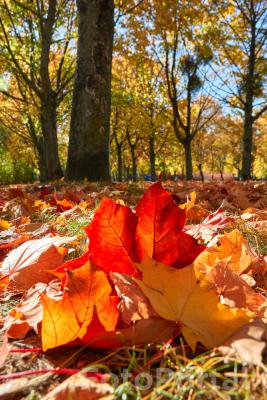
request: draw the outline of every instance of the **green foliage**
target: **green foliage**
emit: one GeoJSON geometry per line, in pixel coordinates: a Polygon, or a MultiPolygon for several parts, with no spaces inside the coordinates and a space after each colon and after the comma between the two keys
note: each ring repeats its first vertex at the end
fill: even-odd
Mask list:
{"type": "Polygon", "coordinates": [[[0,184],[9,184],[21,182],[22,183],[27,183],[32,182],[37,179],[37,171],[34,165],[33,160],[34,159],[31,148],[29,148],[21,141],[19,139],[16,134],[13,134],[2,127],[0,127],[0,184]]]}
{"type": "Polygon", "coordinates": [[[32,182],[37,179],[36,171],[33,165],[29,163],[27,159],[21,158],[12,158],[10,154],[4,147],[0,145],[0,183],[2,184],[23,183],[27,183],[32,182]]]}

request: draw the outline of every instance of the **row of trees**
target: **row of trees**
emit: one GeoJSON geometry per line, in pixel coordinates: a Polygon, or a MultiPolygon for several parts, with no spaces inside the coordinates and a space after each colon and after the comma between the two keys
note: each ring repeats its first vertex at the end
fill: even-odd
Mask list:
{"type": "Polygon", "coordinates": [[[244,179],[248,179],[264,157],[264,121],[266,114],[266,73],[267,13],[265,0],[236,0],[226,1],[206,0],[153,0],[129,1],[97,0],[55,0],[3,0],[0,6],[0,52],[1,98],[0,125],[10,136],[15,135],[33,149],[33,160],[37,160],[41,181],[57,179],[63,175],[62,162],[67,159],[66,179],[109,180],[111,159],[111,171],[120,181],[125,175],[137,180],[137,168],[144,173],[149,170],[153,180],[159,170],[170,169],[174,172],[184,171],[187,180],[193,177],[193,167],[198,169],[201,177],[204,169],[234,169],[244,179]],[[111,77],[112,55],[113,59],[113,72],[111,77]]]}

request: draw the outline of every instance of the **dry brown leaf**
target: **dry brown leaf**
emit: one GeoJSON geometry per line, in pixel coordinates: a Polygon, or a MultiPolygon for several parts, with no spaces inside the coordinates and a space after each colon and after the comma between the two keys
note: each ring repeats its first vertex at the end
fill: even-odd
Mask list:
{"type": "Polygon", "coordinates": [[[68,399],[79,400],[94,400],[101,399],[110,400],[116,398],[112,395],[113,393],[113,388],[109,384],[105,383],[99,383],[92,379],[84,376],[82,373],[77,373],[64,381],[49,393],[41,399],[46,400],[64,400],[68,399]]]}
{"type": "Polygon", "coordinates": [[[227,357],[238,357],[244,362],[250,364],[258,365],[262,363],[263,354],[266,348],[267,337],[267,333],[266,324],[259,319],[257,319],[242,327],[221,346],[218,348],[221,353],[227,357]]]}
{"type": "Polygon", "coordinates": [[[142,319],[146,319],[158,316],[149,303],[142,291],[130,275],[123,274],[117,273],[111,273],[110,276],[115,286],[116,291],[120,299],[119,308],[120,314],[123,322],[130,326],[132,322],[142,319]]]}
{"type": "Polygon", "coordinates": [[[215,267],[211,269],[206,278],[206,280],[212,283],[215,287],[220,298],[222,304],[225,304],[232,308],[245,308],[256,313],[258,312],[265,301],[265,297],[258,293],[243,280],[243,279],[228,268],[227,263],[222,262],[215,267]]]}
{"type": "Polygon", "coordinates": [[[34,236],[35,237],[42,235],[48,232],[50,228],[49,224],[45,223],[37,222],[32,223],[22,224],[18,226],[17,231],[21,233],[26,233],[34,236]]]}

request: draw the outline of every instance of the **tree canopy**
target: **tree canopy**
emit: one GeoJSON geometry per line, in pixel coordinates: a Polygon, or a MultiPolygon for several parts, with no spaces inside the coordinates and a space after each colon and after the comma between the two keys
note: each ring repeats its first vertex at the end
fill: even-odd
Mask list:
{"type": "Polygon", "coordinates": [[[267,106],[266,75],[267,15],[266,0],[235,0],[227,1],[205,0],[130,0],[97,0],[94,4],[87,0],[2,0],[0,7],[0,140],[1,154],[6,154],[1,171],[0,181],[5,181],[5,170],[14,170],[11,160],[16,148],[20,148],[20,167],[24,181],[39,178],[44,181],[61,178],[65,174],[68,179],[115,180],[147,178],[153,180],[161,173],[165,176],[176,175],[190,179],[208,174],[230,172],[242,179],[266,177],[266,123],[267,106]]]}

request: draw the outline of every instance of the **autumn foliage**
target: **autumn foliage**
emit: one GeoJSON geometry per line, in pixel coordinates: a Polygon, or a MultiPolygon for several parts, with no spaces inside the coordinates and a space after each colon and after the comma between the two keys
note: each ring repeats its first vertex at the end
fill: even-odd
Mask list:
{"type": "MultiPolygon", "coordinates": [[[[9,313],[4,322],[5,333],[11,338],[23,338],[32,328],[41,338],[43,351],[65,345],[87,345],[91,347],[106,348],[120,347],[126,344],[143,344],[171,340],[181,334],[194,351],[198,342],[208,348],[219,346],[253,320],[264,318],[267,303],[263,294],[256,292],[243,275],[256,268],[257,257],[237,229],[219,236],[215,242],[206,247],[186,232],[185,222],[189,214],[193,217],[194,198],[179,206],[169,192],[162,188],[161,182],[157,182],[148,188],[134,211],[121,201],[117,202],[109,198],[103,198],[95,212],[92,222],[84,229],[89,239],[89,248],[83,255],[63,263],[63,258],[67,251],[62,245],[67,242],[72,243],[76,238],[61,238],[54,236],[49,238],[37,239],[24,243],[6,257],[2,269],[11,284],[19,288],[27,289],[19,305],[9,313]]],[[[217,211],[207,219],[204,225],[228,226],[231,221],[217,211]]],[[[201,236],[201,229],[197,234],[201,236]]]]}

